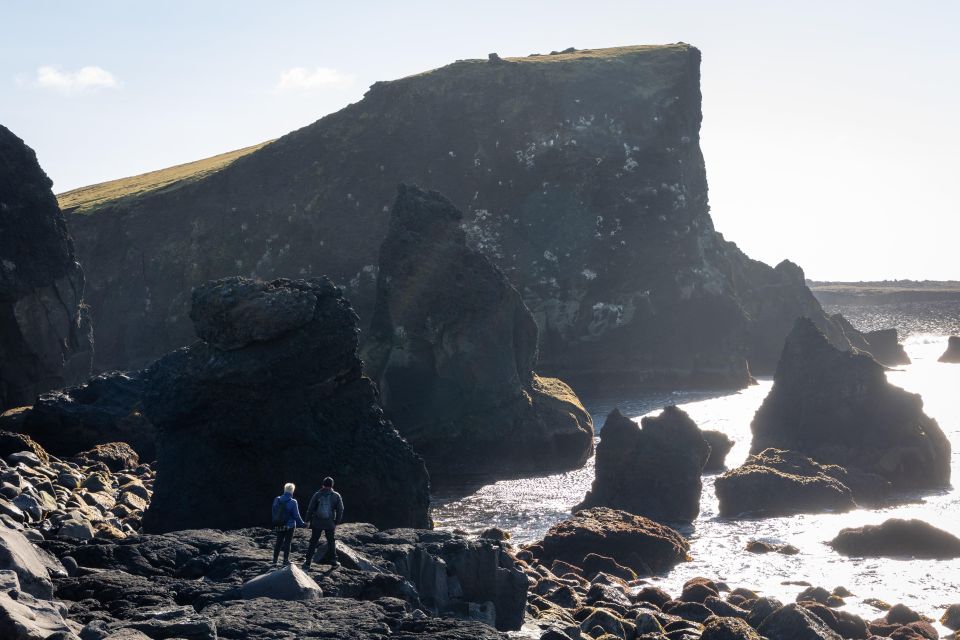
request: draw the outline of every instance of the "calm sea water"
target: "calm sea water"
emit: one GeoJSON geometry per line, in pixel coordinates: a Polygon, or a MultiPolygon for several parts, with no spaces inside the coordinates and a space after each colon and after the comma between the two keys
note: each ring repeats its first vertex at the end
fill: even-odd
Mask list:
{"type": "MultiPolygon", "coordinates": [[[[688,578],[699,575],[725,580],[732,587],[743,586],[792,602],[802,586],[783,584],[788,581],[804,581],[830,589],[843,585],[856,595],[847,599],[847,610],[872,618],[880,614],[861,602],[865,598],[880,598],[893,604],[900,602],[938,618],[942,607],[960,600],[960,561],[924,561],[901,559],[849,559],[837,554],[824,544],[843,528],[881,522],[891,517],[918,518],[960,535],[960,491],[952,488],[938,493],[912,496],[913,502],[899,506],[841,514],[804,515],[756,520],[731,520],[719,518],[713,476],[705,476],[700,515],[696,522],[680,531],[689,538],[693,560],[651,580],[674,594],[688,578]],[[796,556],[750,554],[743,549],[750,539],[793,544],[802,551],[796,556]]],[[[540,539],[551,525],[569,516],[571,508],[583,498],[593,479],[593,459],[582,470],[532,479],[496,482],[463,497],[436,497],[433,517],[441,529],[461,528],[474,533],[494,524],[512,532],[514,541],[521,543],[540,539]]],[[[960,485],[960,366],[936,362],[946,346],[947,334],[960,331],[960,322],[945,318],[946,322],[932,323],[927,316],[870,315],[857,308],[832,308],[830,312],[841,311],[864,329],[898,326],[913,364],[887,373],[889,382],[922,395],[926,413],[937,419],[953,444],[953,479],[960,485]]],[[[744,391],[722,395],[696,391],[658,392],[624,398],[583,398],[599,430],[608,411],[616,406],[636,420],[669,404],[679,404],[703,428],[724,431],[737,442],[727,459],[728,468],[740,465],[747,456],[750,443],[750,421],[773,383],[768,379],[744,391]]]]}

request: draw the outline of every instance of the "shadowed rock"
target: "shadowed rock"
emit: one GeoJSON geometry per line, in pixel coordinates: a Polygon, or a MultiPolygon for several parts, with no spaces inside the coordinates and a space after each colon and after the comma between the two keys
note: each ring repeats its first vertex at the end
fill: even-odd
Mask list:
{"type": "Polygon", "coordinates": [[[956,336],[950,336],[948,342],[948,346],[945,352],[940,357],[937,361],[947,363],[955,363],[960,362],[960,337],[956,336]]]}
{"type": "Polygon", "coordinates": [[[702,436],[710,447],[710,454],[702,470],[706,473],[713,473],[721,471],[726,468],[725,460],[735,443],[728,435],[722,432],[714,430],[701,430],[702,436]]]}
{"type": "Polygon", "coordinates": [[[641,574],[664,571],[688,559],[689,544],[679,533],[672,529],[641,516],[603,507],[577,511],[572,517],[551,527],[542,541],[532,546],[531,550],[542,564],[550,565],[555,559],[580,566],[587,555],[593,553],[609,557],[641,574]]]}
{"type": "Polygon", "coordinates": [[[856,507],[851,489],[834,476],[842,476],[845,472],[842,468],[820,465],[800,454],[770,448],[749,457],[742,466],[727,472],[715,480],[720,516],[729,517],[747,514],[768,517],[827,511],[847,511],[856,507]]]}
{"type": "Polygon", "coordinates": [[[896,519],[890,519],[879,525],[866,525],[862,527],[843,529],[829,544],[842,555],[874,557],[907,557],[937,559],[946,559],[960,557],[960,538],[920,520],[912,520],[896,519]]]}
{"type": "Polygon", "coordinates": [[[5,127],[0,126],[0,409],[32,404],[38,393],[79,381],[89,376],[92,358],[91,327],[83,302],[84,275],[75,258],[73,243],[68,234],[64,219],[51,189],[53,183],[42,170],[32,149],[5,127]]]}
{"type": "Polygon", "coordinates": [[[385,410],[416,451],[423,456],[434,481],[465,476],[511,476],[548,473],[582,466],[593,451],[593,424],[574,393],[562,381],[537,377],[533,372],[537,359],[537,325],[519,294],[485,255],[467,246],[460,213],[444,196],[401,184],[394,205],[388,234],[381,247],[376,306],[369,336],[364,346],[366,369],[379,384],[385,410]]]}
{"type": "Polygon", "coordinates": [[[207,526],[225,528],[264,524],[269,514],[264,510],[286,480],[296,482],[301,495],[310,496],[326,474],[334,476],[345,498],[347,518],[391,526],[428,527],[428,479],[423,463],[382,416],[373,383],[362,375],[357,350],[356,315],[329,279],[263,282],[231,277],[199,287],[193,293],[195,318],[199,331],[213,342],[202,341],[160,359],[146,372],[149,382],[143,404],[145,414],[158,431],[156,483],[152,502],[143,522],[149,531],[167,531],[207,526]],[[313,306],[311,315],[304,314],[305,299],[313,306]]]}
{"type": "Polygon", "coordinates": [[[155,429],[141,413],[141,403],[146,384],[142,372],[108,372],[94,377],[78,386],[41,394],[32,407],[13,415],[6,414],[0,418],[0,427],[27,433],[55,456],[70,457],[101,444],[116,442],[126,442],[147,462],[155,458],[155,429]]]}
{"type": "Polygon", "coordinates": [[[950,444],[936,421],[923,413],[921,397],[887,383],[884,367],[867,354],[840,351],[834,347],[809,319],[801,318],[796,323],[784,346],[771,391],[756,414],[751,425],[753,436],[751,451],[757,453],[768,447],[798,451],[820,462],[881,475],[891,482],[894,488],[934,488],[948,485],[950,477],[950,444]]]}
{"type": "Polygon", "coordinates": [[[912,362],[903,347],[899,342],[898,331],[893,328],[867,332],[863,334],[868,343],[866,349],[879,363],[889,366],[906,365],[912,362]]]}
{"type": "Polygon", "coordinates": [[[700,498],[702,486],[701,474],[711,451],[695,422],[679,408],[671,406],[664,409],[659,416],[644,417],[639,425],[615,409],[607,416],[597,450],[595,478],[591,489],[583,500],[574,510],[600,506],[618,509],[659,521],[691,522],[699,515],[700,498]]]}

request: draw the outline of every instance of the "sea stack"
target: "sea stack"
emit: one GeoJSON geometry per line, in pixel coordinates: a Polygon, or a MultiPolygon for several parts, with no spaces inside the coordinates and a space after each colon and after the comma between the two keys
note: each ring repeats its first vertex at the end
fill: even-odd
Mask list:
{"type": "Polygon", "coordinates": [[[349,499],[347,518],[389,527],[429,527],[429,481],[423,462],[382,415],[373,383],[362,375],[357,350],[356,316],[338,288],[327,279],[258,281],[229,277],[194,289],[191,315],[200,341],[163,357],[147,370],[148,387],[144,397],[144,412],[158,432],[155,494],[143,524],[150,533],[205,527],[230,529],[264,524],[265,508],[288,481],[296,483],[299,497],[307,499],[327,474],[334,477],[349,499]]]}
{"type": "Polygon", "coordinates": [[[606,418],[597,450],[595,478],[591,489],[574,511],[601,506],[621,510],[662,522],[693,522],[699,513],[702,486],[701,475],[712,450],[695,423],[683,410],[670,405],[657,416],[644,417],[639,425],[615,409],[606,418]]]}
{"type": "Polygon", "coordinates": [[[900,343],[897,329],[891,328],[866,332],[864,336],[868,343],[867,350],[879,363],[890,366],[894,366],[910,364],[911,360],[900,343]]]}
{"type": "Polygon", "coordinates": [[[811,317],[837,347],[850,348],[843,330],[826,316],[804,282],[802,269],[787,261],[774,268],[750,259],[715,230],[709,212],[707,176],[699,139],[701,119],[700,52],[694,46],[679,44],[562,51],[555,55],[459,61],[436,70],[373,85],[361,101],[212,170],[181,168],[182,180],[134,192],[123,182],[63,195],[73,213],[68,219],[89,277],[99,369],[135,369],[193,339],[186,289],[232,273],[268,279],[326,274],[342,287],[367,328],[374,312],[379,247],[388,230],[397,183],[419,184],[442,193],[462,212],[468,243],[499,267],[521,295],[539,327],[539,372],[579,386],[747,387],[753,374],[772,374],[785,337],[799,314],[811,317]]]}
{"type": "Polygon", "coordinates": [[[40,167],[35,152],[7,128],[0,126],[0,410],[32,404],[39,393],[81,381],[89,377],[92,357],[91,330],[86,309],[83,305],[84,274],[74,255],[74,247],[52,189],[52,182],[40,167]]]}
{"type": "Polygon", "coordinates": [[[839,351],[808,318],[799,318],[787,338],[774,379],[774,385],[751,423],[753,435],[751,452],[757,453],[769,447],[794,450],[825,464],[832,464],[882,476],[892,483],[894,489],[938,488],[948,485],[950,480],[950,444],[936,421],[924,414],[922,398],[887,383],[884,367],[867,354],[839,351]]]}
{"type": "Polygon", "coordinates": [[[487,257],[467,244],[460,211],[442,195],[401,184],[393,208],[389,231],[381,247],[375,312],[364,350],[367,370],[380,387],[383,406],[399,430],[424,458],[434,481],[475,476],[506,477],[546,473],[583,466],[593,450],[593,422],[571,389],[560,380],[538,377],[533,371],[537,361],[538,327],[519,294],[487,257]]]}
{"type": "Polygon", "coordinates": [[[948,342],[948,346],[945,352],[938,358],[939,362],[948,363],[956,363],[960,362],[960,337],[956,336],[950,336],[948,342]]]}

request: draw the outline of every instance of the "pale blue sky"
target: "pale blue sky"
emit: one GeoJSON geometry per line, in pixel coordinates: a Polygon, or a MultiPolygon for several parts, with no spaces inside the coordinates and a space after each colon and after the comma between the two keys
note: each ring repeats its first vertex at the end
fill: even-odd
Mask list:
{"type": "Polygon", "coordinates": [[[58,192],[204,157],[282,135],[360,98],[370,84],[440,66],[456,59],[578,48],[685,41],[703,51],[704,122],[702,133],[715,226],[754,257],[773,264],[788,256],[819,279],[959,278],[960,199],[957,194],[960,140],[960,1],[938,1],[605,1],[468,2],[447,1],[365,2],[249,1],[75,2],[0,0],[0,120],[34,147],[58,192]]]}

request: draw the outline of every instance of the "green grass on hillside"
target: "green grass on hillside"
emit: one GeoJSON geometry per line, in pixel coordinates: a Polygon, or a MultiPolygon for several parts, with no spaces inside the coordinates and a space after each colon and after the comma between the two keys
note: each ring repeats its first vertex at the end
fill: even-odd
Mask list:
{"type": "Polygon", "coordinates": [[[176,183],[178,186],[195,181],[223,169],[239,158],[249,154],[272,142],[269,141],[204,159],[134,176],[83,187],[57,195],[61,210],[84,214],[94,212],[102,204],[163,189],[176,183]]]}

